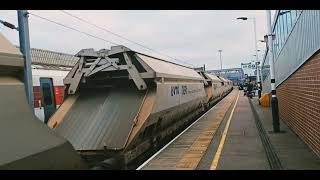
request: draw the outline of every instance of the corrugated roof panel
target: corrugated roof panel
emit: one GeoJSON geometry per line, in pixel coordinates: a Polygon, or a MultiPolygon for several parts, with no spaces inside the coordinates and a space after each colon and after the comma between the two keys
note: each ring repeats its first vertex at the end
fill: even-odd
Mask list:
{"type": "Polygon", "coordinates": [[[137,56],[143,60],[146,64],[156,72],[156,76],[159,77],[175,77],[173,76],[180,77],[184,77],[190,79],[195,79],[199,80],[204,79],[193,69],[189,68],[179,65],[164,61],[160,60],[141,54],[137,53],[137,56]]]}
{"type": "Polygon", "coordinates": [[[39,64],[56,65],[72,67],[76,64],[79,59],[80,58],[69,54],[60,53],[46,50],[38,49],[33,49],[32,47],[31,51],[32,61],[34,64],[39,64]]]}

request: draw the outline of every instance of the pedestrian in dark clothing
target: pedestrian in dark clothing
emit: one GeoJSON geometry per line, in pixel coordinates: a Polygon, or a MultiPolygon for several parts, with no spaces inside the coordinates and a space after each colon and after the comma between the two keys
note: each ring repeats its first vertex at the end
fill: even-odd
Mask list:
{"type": "Polygon", "coordinates": [[[249,83],[248,84],[247,90],[250,94],[253,89],[253,85],[251,82],[249,83]]]}

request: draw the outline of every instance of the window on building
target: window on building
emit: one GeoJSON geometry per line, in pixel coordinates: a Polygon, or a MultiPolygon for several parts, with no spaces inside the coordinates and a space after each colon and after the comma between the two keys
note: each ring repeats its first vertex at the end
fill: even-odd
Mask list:
{"type": "Polygon", "coordinates": [[[278,54],[281,42],[281,36],[280,25],[278,22],[276,25],[276,51],[275,55],[277,55],[278,54]]]}
{"type": "Polygon", "coordinates": [[[290,33],[292,29],[293,23],[292,21],[291,10],[287,10],[287,16],[288,30],[289,34],[290,33]]]}
{"type": "Polygon", "coordinates": [[[285,37],[285,29],[284,31],[285,28],[283,15],[280,15],[279,18],[280,32],[281,36],[281,40],[280,43],[281,41],[279,48],[281,49],[279,50],[280,52],[284,43],[285,37]]]}
{"type": "Polygon", "coordinates": [[[278,16],[276,20],[275,26],[273,30],[274,35],[275,33],[275,38],[273,42],[273,55],[274,55],[276,59],[278,55],[283,47],[285,42],[292,30],[297,20],[297,18],[302,12],[302,10],[280,10],[278,16]]]}
{"type": "Polygon", "coordinates": [[[286,33],[287,29],[286,31],[287,28],[286,23],[285,14],[281,16],[282,22],[282,34],[283,32],[282,39],[283,37],[282,41],[282,45],[281,48],[282,48],[285,42],[286,38],[286,33]]]}
{"type": "Polygon", "coordinates": [[[278,51],[281,45],[281,43],[282,35],[281,37],[282,33],[281,35],[282,30],[281,29],[281,25],[280,18],[278,18],[276,26],[277,28],[277,32],[278,40],[277,47],[278,51]]]}
{"type": "Polygon", "coordinates": [[[276,25],[274,33],[275,35],[276,36],[274,41],[273,42],[273,46],[274,44],[273,49],[273,54],[277,54],[278,52],[279,37],[278,25],[277,27],[276,25]]]}
{"type": "Polygon", "coordinates": [[[291,13],[292,25],[294,25],[296,21],[297,15],[297,10],[291,10],[291,13]]]}
{"type": "Polygon", "coordinates": [[[284,35],[284,44],[286,40],[288,35],[288,22],[287,15],[288,15],[286,10],[283,11],[284,14],[282,15],[283,21],[284,35]]]}
{"type": "Polygon", "coordinates": [[[291,21],[290,10],[286,10],[286,15],[285,13],[286,18],[286,22],[287,30],[286,37],[288,37],[288,36],[291,31],[291,21]]]}

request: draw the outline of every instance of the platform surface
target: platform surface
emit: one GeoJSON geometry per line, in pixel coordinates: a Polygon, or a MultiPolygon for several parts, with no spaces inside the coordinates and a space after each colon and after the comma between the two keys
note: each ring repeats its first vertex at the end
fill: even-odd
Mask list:
{"type": "Polygon", "coordinates": [[[301,139],[282,122],[280,122],[280,126],[283,133],[272,133],[272,119],[271,108],[263,107],[259,105],[257,96],[251,99],[243,95],[243,91],[235,89],[222,100],[183,134],[162,151],[145,166],[141,169],[146,170],[150,169],[157,170],[256,170],[268,170],[272,169],[293,170],[293,169],[300,170],[320,170],[320,157],[316,156],[301,139]]]}
{"type": "Polygon", "coordinates": [[[238,92],[233,91],[223,99],[213,108],[209,111],[196,123],[191,127],[182,135],[178,138],[171,144],[141,169],[146,170],[157,170],[159,169],[164,170],[187,169],[195,169],[205,152],[212,139],[214,133],[215,133],[223,119],[228,109],[231,105],[235,98],[238,92]]]}

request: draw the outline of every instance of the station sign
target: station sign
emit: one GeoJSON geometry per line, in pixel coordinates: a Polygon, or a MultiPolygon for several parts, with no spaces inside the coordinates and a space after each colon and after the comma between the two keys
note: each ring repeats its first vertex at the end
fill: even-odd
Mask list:
{"type": "Polygon", "coordinates": [[[256,69],[256,64],[248,63],[241,63],[242,70],[243,69],[256,69]]]}
{"type": "Polygon", "coordinates": [[[244,73],[247,74],[249,75],[247,76],[254,76],[256,74],[256,70],[257,66],[256,63],[250,62],[248,63],[241,63],[241,67],[244,73]]]}

